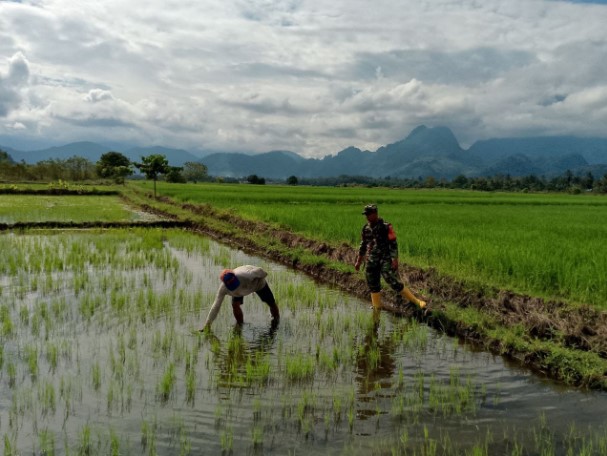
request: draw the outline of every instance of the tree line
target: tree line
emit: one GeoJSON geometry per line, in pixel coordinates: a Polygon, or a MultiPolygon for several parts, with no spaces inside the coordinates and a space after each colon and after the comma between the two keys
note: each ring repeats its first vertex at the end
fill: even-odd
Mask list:
{"type": "Polygon", "coordinates": [[[366,176],[353,176],[343,175],[335,177],[317,178],[299,178],[291,175],[285,182],[290,185],[344,186],[359,185],[373,187],[413,188],[419,189],[426,188],[462,189],[484,191],[542,192],[559,192],[580,193],[584,192],[607,193],[607,173],[598,179],[589,172],[584,175],[575,175],[572,171],[567,171],[561,175],[551,177],[531,175],[519,176],[502,175],[469,177],[460,175],[452,179],[441,178],[437,179],[431,176],[414,178],[395,178],[391,177],[379,178],[373,178],[366,176]]]}
{"type": "Polygon", "coordinates": [[[203,163],[186,162],[183,167],[170,166],[165,156],[160,154],[153,154],[146,157],[141,157],[141,162],[133,162],[127,157],[119,152],[110,151],[102,155],[96,163],[84,158],[76,156],[66,159],[55,159],[43,160],[33,164],[23,162],[14,162],[7,152],[0,150],[0,181],[9,182],[48,181],[62,180],[67,181],[87,181],[97,179],[109,179],[116,183],[124,183],[125,179],[133,175],[135,167],[148,178],[156,180],[162,175],[168,182],[196,182],[204,180],[208,177],[207,168],[203,163]]]}
{"type": "MultiPolygon", "coordinates": [[[[31,164],[14,162],[7,152],[0,150],[0,182],[54,181],[58,180],[78,182],[99,179],[108,179],[119,184],[134,175],[134,170],[138,169],[145,177],[154,181],[154,194],[156,190],[156,181],[160,179],[176,183],[211,181],[206,165],[198,162],[186,162],[183,167],[170,166],[166,157],[160,154],[154,154],[141,158],[141,162],[133,162],[119,152],[110,151],[102,155],[96,163],[77,156],[67,159],[50,159],[31,164]]],[[[452,179],[438,179],[432,176],[412,178],[373,178],[366,176],[353,176],[343,175],[335,177],[313,178],[300,178],[290,175],[286,180],[274,182],[292,185],[341,186],[360,185],[375,187],[466,189],[484,191],[546,192],[561,192],[578,193],[591,191],[597,193],[607,193],[607,173],[598,179],[590,172],[579,176],[568,170],[561,175],[551,177],[531,175],[523,176],[502,175],[469,177],[460,175],[452,179]]],[[[250,184],[266,184],[266,178],[251,174],[244,180],[250,184]]],[[[238,182],[238,180],[219,177],[213,180],[221,182],[238,182]]]]}

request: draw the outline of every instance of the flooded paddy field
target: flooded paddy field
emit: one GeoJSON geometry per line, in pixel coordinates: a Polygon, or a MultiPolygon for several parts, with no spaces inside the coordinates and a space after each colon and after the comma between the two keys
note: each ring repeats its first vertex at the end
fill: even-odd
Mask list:
{"type": "Polygon", "coordinates": [[[607,394],[564,388],[491,354],[480,352],[415,321],[372,311],[368,303],[319,284],[284,267],[178,230],[136,229],[0,235],[0,248],[5,259],[0,264],[0,433],[3,454],[142,454],[157,455],[194,454],[314,454],[383,455],[482,454],[532,455],[607,454],[607,394]],[[281,323],[272,326],[268,309],[255,294],[244,299],[245,325],[237,327],[227,298],[209,334],[198,333],[216,293],[221,269],[242,264],[258,264],[269,272],[268,280],[281,310],[281,323]]]}

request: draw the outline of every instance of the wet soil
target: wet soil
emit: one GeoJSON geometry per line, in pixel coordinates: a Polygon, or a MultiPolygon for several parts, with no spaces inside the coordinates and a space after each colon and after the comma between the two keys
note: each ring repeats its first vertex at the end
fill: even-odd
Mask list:
{"type": "Polygon", "coordinates": [[[98,221],[85,222],[57,221],[30,222],[0,223],[0,231],[4,231],[34,229],[69,229],[114,228],[146,227],[149,228],[188,228],[193,224],[189,221],[169,220],[129,221],[104,222],[98,221]]]}

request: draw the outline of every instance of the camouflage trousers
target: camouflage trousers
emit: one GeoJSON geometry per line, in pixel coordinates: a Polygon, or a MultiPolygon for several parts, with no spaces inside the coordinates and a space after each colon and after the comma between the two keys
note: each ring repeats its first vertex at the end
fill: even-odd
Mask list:
{"type": "Polygon", "coordinates": [[[399,277],[398,270],[392,269],[391,258],[382,258],[374,259],[376,258],[368,260],[365,273],[367,284],[371,293],[380,292],[381,288],[380,278],[383,277],[386,282],[394,291],[399,292],[404,288],[404,285],[399,277]]]}

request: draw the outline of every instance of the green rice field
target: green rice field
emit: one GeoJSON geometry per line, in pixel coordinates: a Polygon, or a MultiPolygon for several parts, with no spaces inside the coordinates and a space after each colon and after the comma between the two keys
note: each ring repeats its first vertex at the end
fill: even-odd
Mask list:
{"type": "Polygon", "coordinates": [[[607,450],[606,394],[563,388],[492,355],[472,349],[413,320],[373,312],[365,302],[315,282],[284,267],[180,230],[136,229],[48,231],[0,234],[0,343],[0,447],[3,455],[187,455],[191,454],[246,455],[538,455],[605,454],[607,450]],[[227,299],[209,334],[197,333],[218,290],[220,270],[240,264],[262,265],[281,309],[281,323],[272,325],[267,307],[254,295],[244,298],[245,325],[236,327],[227,299]]]}
{"type": "MultiPolygon", "coordinates": [[[[338,244],[345,242],[356,249],[365,219],[361,214],[362,206],[371,203],[378,204],[381,216],[394,225],[398,237],[401,262],[424,268],[433,267],[447,275],[475,283],[486,284],[532,295],[607,308],[607,281],[601,279],[607,276],[607,198],[594,195],[487,193],[466,191],[412,190],[377,188],[339,188],[233,184],[173,184],[159,183],[158,193],[181,201],[212,206],[247,218],[271,223],[312,238],[338,244]]],[[[137,184],[148,191],[151,183],[137,184]]]]}
{"type": "Polygon", "coordinates": [[[20,195],[6,194],[0,196],[0,223],[33,222],[60,221],[71,221],[76,222],[97,221],[104,222],[137,220],[144,216],[134,212],[125,206],[118,196],[82,195],[75,196],[67,195],[20,195]]]}

